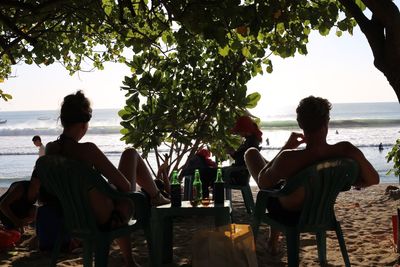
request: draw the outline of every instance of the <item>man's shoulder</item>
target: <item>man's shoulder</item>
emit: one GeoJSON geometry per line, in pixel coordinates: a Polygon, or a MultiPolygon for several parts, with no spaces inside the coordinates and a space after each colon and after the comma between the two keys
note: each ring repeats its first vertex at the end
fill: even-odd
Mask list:
{"type": "Polygon", "coordinates": [[[281,166],[281,165],[288,166],[297,165],[298,162],[303,160],[308,157],[309,157],[306,150],[297,150],[287,149],[289,150],[284,150],[279,153],[275,159],[276,165],[281,166]]]}
{"type": "Polygon", "coordinates": [[[350,142],[348,141],[341,141],[331,146],[331,148],[337,151],[341,154],[346,154],[358,149],[350,142]]]}

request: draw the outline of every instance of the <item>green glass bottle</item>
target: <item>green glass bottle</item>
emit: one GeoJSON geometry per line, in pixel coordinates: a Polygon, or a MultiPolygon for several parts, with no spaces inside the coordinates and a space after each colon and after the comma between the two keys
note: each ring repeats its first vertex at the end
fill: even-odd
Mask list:
{"type": "Polygon", "coordinates": [[[201,205],[202,197],[202,183],[200,178],[200,174],[198,169],[195,170],[194,180],[192,186],[192,197],[191,202],[192,206],[198,206],[200,203],[201,205]]]}
{"type": "Polygon", "coordinates": [[[213,195],[215,204],[223,204],[224,202],[224,182],[222,178],[222,172],[221,168],[218,168],[217,172],[216,179],[214,182],[213,195]]]}
{"type": "Polygon", "coordinates": [[[182,203],[181,194],[181,185],[178,179],[177,171],[175,169],[172,173],[171,183],[170,186],[171,202],[171,206],[174,207],[181,207],[182,203]]]}

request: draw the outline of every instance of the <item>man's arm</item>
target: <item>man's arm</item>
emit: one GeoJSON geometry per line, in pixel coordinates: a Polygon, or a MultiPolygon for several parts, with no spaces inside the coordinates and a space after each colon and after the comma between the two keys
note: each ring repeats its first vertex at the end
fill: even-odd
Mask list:
{"type": "Polygon", "coordinates": [[[352,158],[358,162],[360,169],[359,177],[354,186],[359,187],[367,187],[372,185],[379,184],[380,179],[379,175],[375,169],[372,165],[365,157],[363,153],[356,147],[350,143],[347,142],[347,146],[348,145],[350,150],[349,155],[352,158]]]}
{"type": "Polygon", "coordinates": [[[292,132],[288,140],[277,155],[276,155],[274,159],[267,163],[265,167],[260,171],[258,178],[258,184],[260,188],[270,188],[277,184],[280,180],[286,176],[286,169],[288,165],[287,160],[288,162],[286,150],[295,149],[300,145],[305,142],[304,139],[304,135],[300,133],[292,132]]]}

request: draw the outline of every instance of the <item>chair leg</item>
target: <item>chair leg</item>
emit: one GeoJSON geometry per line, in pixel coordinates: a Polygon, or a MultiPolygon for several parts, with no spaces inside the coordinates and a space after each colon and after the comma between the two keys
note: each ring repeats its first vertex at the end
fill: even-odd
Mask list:
{"type": "Polygon", "coordinates": [[[318,256],[319,260],[321,265],[326,263],[327,262],[326,253],[326,232],[324,231],[320,232],[317,232],[316,235],[317,242],[318,256]]]}
{"type": "Polygon", "coordinates": [[[252,195],[252,191],[251,190],[250,185],[248,185],[246,186],[241,188],[241,190],[244,201],[246,208],[248,214],[252,214],[254,211],[255,203],[254,205],[254,200],[252,195]]]}
{"type": "Polygon", "coordinates": [[[232,201],[232,193],[231,188],[229,188],[225,187],[225,192],[226,200],[228,200],[232,201]]]}
{"type": "Polygon", "coordinates": [[[345,243],[345,242],[340,224],[339,222],[336,222],[336,233],[339,244],[344,262],[346,267],[350,267],[351,266],[345,243]]]}
{"type": "Polygon", "coordinates": [[[84,240],[83,243],[83,266],[86,267],[92,267],[93,259],[93,242],[92,242],[88,240],[84,240]]]}
{"type": "Polygon", "coordinates": [[[287,252],[288,266],[289,267],[298,267],[299,265],[299,250],[300,240],[300,236],[299,232],[295,231],[290,231],[286,233],[287,252]]]}
{"type": "Polygon", "coordinates": [[[260,220],[258,219],[253,219],[253,221],[251,225],[254,238],[255,243],[256,242],[259,230],[260,222],[260,220]]]}
{"type": "Polygon", "coordinates": [[[108,263],[109,250],[110,244],[107,239],[101,239],[96,241],[95,261],[95,267],[107,267],[108,263]]]}
{"type": "Polygon", "coordinates": [[[150,255],[150,257],[148,257],[149,261],[149,266],[153,266],[152,255],[152,251],[153,244],[151,242],[151,237],[152,239],[151,232],[151,228],[149,224],[145,224],[143,230],[144,228],[144,234],[146,239],[148,250],[148,255],[150,255]]]}
{"type": "Polygon", "coordinates": [[[64,234],[64,232],[63,231],[59,231],[58,235],[55,241],[54,246],[52,253],[51,263],[50,266],[55,267],[57,263],[57,259],[60,252],[63,240],[64,234]]]}

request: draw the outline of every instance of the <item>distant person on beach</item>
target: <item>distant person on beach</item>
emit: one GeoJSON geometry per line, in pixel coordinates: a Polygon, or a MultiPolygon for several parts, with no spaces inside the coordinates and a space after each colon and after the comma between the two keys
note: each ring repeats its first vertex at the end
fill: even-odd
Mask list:
{"type": "Polygon", "coordinates": [[[269,143],[269,138],[266,138],[266,145],[269,146],[270,142],[269,143]]]}
{"type": "Polygon", "coordinates": [[[260,145],[262,142],[262,133],[258,126],[250,117],[245,115],[237,118],[234,128],[232,129],[232,133],[237,134],[244,138],[243,143],[235,150],[232,148],[227,148],[227,152],[235,161],[231,166],[223,168],[223,172],[224,182],[237,185],[244,185],[248,184],[249,180],[249,173],[246,167],[245,159],[244,157],[245,153],[249,148],[253,148],[258,151],[261,149],[260,145]]]}
{"type": "MultiPolygon", "coordinates": [[[[327,143],[326,139],[328,131],[329,115],[331,105],[328,100],[318,97],[311,96],[301,100],[296,110],[299,127],[304,131],[300,133],[293,132],[281,150],[274,159],[269,162],[263,158],[257,149],[249,149],[246,153],[245,157],[247,166],[251,174],[261,189],[274,188],[282,179],[284,180],[292,176],[301,170],[317,161],[337,157],[346,157],[354,159],[358,162],[360,169],[360,176],[353,186],[362,187],[366,187],[379,183],[379,176],[377,172],[360,150],[349,142],[341,142],[331,145],[327,143]],[[304,149],[298,149],[299,145],[304,143],[306,145],[304,149]]],[[[298,190],[285,198],[273,199],[269,202],[267,208],[270,213],[294,219],[298,219],[304,199],[304,191],[298,190]]],[[[278,244],[279,232],[272,227],[268,241],[268,251],[272,254],[278,253],[278,244]]]]}
{"type": "MultiPolygon", "coordinates": [[[[121,156],[118,169],[116,168],[98,147],[93,143],[88,142],[84,143],[78,143],[87,132],[92,115],[92,111],[89,101],[81,91],[78,91],[74,94],[70,94],[65,97],[61,107],[60,118],[63,128],[63,132],[56,141],[48,143],[46,147],[46,155],[50,155],[57,154],[83,162],[99,171],[108,181],[120,191],[124,192],[135,191],[137,183],[145,190],[150,197],[150,203],[154,206],[170,203],[170,200],[161,195],[153,180],[151,175],[144,161],[135,149],[126,149],[121,156]]],[[[130,202],[113,202],[107,197],[95,189],[88,189],[90,201],[94,215],[100,228],[107,228],[112,229],[128,222],[133,212],[130,202]]],[[[137,265],[133,258],[131,251],[131,242],[130,235],[117,240],[123,255],[126,266],[135,266],[137,265]]]]}
{"type": "Polygon", "coordinates": [[[32,178],[31,181],[21,181],[13,182],[8,189],[0,198],[0,220],[2,224],[6,229],[19,230],[23,231],[23,227],[33,222],[35,218],[36,210],[34,203],[36,202],[39,188],[40,184],[39,180],[32,178]]]}
{"type": "Polygon", "coordinates": [[[381,151],[385,148],[383,148],[383,145],[384,144],[380,143],[378,148],[380,152],[381,151]]]}
{"type": "Polygon", "coordinates": [[[339,131],[337,130],[334,132],[337,134],[339,134],[339,131]]]}
{"type": "Polygon", "coordinates": [[[45,155],[45,148],[43,144],[42,145],[41,137],[37,135],[35,135],[32,139],[32,141],[36,147],[40,148],[39,149],[38,154],[40,158],[42,156],[45,155]]]}

